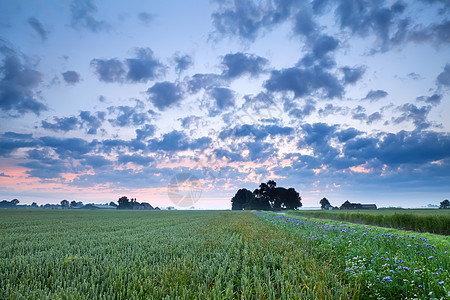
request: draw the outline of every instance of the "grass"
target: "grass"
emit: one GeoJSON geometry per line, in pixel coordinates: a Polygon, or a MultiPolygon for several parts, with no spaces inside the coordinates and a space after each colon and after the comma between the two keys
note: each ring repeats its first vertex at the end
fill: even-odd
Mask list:
{"type": "Polygon", "coordinates": [[[0,299],[241,299],[369,299],[444,298],[449,295],[450,283],[450,237],[430,234],[419,235],[393,229],[388,229],[262,212],[196,211],[47,211],[5,210],[0,212],[0,299]]]}
{"type": "Polygon", "coordinates": [[[450,238],[442,235],[409,233],[399,230],[346,223],[287,215],[279,215],[268,213],[259,213],[260,217],[270,224],[274,224],[288,232],[296,233],[304,238],[303,247],[313,249],[325,260],[329,260],[332,264],[345,271],[342,276],[350,282],[355,281],[359,289],[357,298],[366,299],[442,299],[450,296],[450,238]]]}
{"type": "Polygon", "coordinates": [[[323,210],[307,211],[298,211],[292,212],[298,215],[326,219],[345,221],[364,224],[395,228],[406,230],[411,230],[419,232],[427,232],[445,235],[450,235],[450,210],[426,209],[416,209],[412,210],[396,209],[382,209],[380,210],[350,210],[346,211],[338,210],[327,211],[323,210]]]}
{"type": "Polygon", "coordinates": [[[280,298],[323,299],[345,299],[357,297],[358,289],[354,281],[342,280],[343,271],[322,258],[314,249],[302,247],[304,237],[273,225],[248,212],[193,212],[166,211],[152,212],[124,211],[33,211],[9,210],[0,212],[0,299],[109,299],[192,299],[196,298],[227,299],[276,299],[280,298]]]}

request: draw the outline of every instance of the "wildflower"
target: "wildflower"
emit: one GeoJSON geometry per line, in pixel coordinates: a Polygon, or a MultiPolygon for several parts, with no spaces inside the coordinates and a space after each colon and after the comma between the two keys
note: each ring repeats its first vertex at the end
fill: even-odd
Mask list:
{"type": "Polygon", "coordinates": [[[433,256],[429,256],[428,259],[433,259],[433,256]]]}
{"type": "Polygon", "coordinates": [[[418,285],[419,288],[422,288],[422,285],[418,285]]]}
{"type": "Polygon", "coordinates": [[[392,281],[390,276],[387,276],[383,277],[382,281],[392,282],[392,281]]]}
{"type": "Polygon", "coordinates": [[[398,266],[398,270],[401,270],[403,268],[400,266],[398,266]]]}
{"type": "Polygon", "coordinates": [[[442,281],[438,283],[440,284],[438,285],[443,285],[444,283],[444,281],[442,281]]]}
{"type": "Polygon", "coordinates": [[[409,271],[409,268],[407,267],[403,267],[403,270],[408,271],[409,271]]]}
{"type": "Polygon", "coordinates": [[[448,254],[448,251],[443,252],[446,254],[448,254]]]}

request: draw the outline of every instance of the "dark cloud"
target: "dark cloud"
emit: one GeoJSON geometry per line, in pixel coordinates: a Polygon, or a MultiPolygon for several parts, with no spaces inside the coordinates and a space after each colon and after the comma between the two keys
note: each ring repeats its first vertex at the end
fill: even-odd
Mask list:
{"type": "Polygon", "coordinates": [[[137,140],[141,140],[146,139],[153,136],[156,130],[155,126],[154,125],[146,124],[141,128],[140,129],[136,129],[136,138],[137,140]]]}
{"type": "Polygon", "coordinates": [[[330,141],[334,134],[336,130],[336,126],[323,123],[316,123],[312,124],[306,124],[302,125],[302,129],[304,134],[303,138],[299,141],[298,146],[301,148],[306,145],[312,147],[314,154],[318,156],[324,163],[328,163],[334,159],[339,153],[339,151],[330,145],[330,141]]]}
{"type": "Polygon", "coordinates": [[[193,65],[193,60],[191,56],[189,55],[182,55],[176,54],[173,59],[175,63],[175,70],[179,73],[180,73],[186,70],[193,65]]]}
{"type": "Polygon", "coordinates": [[[417,97],[416,100],[418,101],[425,102],[432,105],[436,105],[440,104],[442,97],[442,95],[434,94],[433,95],[428,97],[424,96],[417,97]]]}
{"type": "Polygon", "coordinates": [[[149,120],[149,116],[147,112],[141,112],[142,106],[138,103],[135,107],[127,106],[123,106],[109,107],[108,109],[110,113],[117,113],[117,117],[112,119],[108,120],[112,126],[125,127],[134,126],[138,126],[142,125],[149,120]]]}
{"type": "Polygon", "coordinates": [[[292,91],[296,98],[316,93],[320,91],[323,91],[325,97],[330,98],[338,97],[338,98],[342,97],[343,92],[343,88],[335,76],[325,71],[318,67],[311,68],[295,68],[283,69],[280,71],[272,71],[271,76],[264,84],[265,88],[269,91],[274,92],[278,91],[283,92],[292,91]]]}
{"type": "Polygon", "coordinates": [[[405,104],[397,108],[398,111],[402,112],[401,116],[391,119],[396,124],[398,124],[407,121],[411,121],[415,125],[417,130],[425,129],[431,126],[430,122],[426,119],[431,109],[431,106],[426,106],[418,107],[410,103],[405,104]]]}
{"type": "Polygon", "coordinates": [[[212,141],[210,137],[203,137],[198,139],[194,139],[190,140],[187,135],[183,132],[174,130],[174,131],[164,134],[161,139],[155,139],[149,140],[148,148],[153,151],[165,151],[169,152],[182,151],[190,149],[191,150],[204,149],[208,147],[212,141]]]}
{"type": "Polygon", "coordinates": [[[402,131],[396,134],[389,133],[380,141],[376,150],[377,157],[382,163],[389,164],[414,163],[415,164],[436,161],[450,157],[449,148],[450,150],[450,135],[446,133],[431,132],[427,131],[423,132],[416,131],[410,132],[402,131]]]}
{"type": "Polygon", "coordinates": [[[131,155],[120,155],[118,158],[118,162],[121,164],[133,163],[133,164],[142,166],[146,167],[150,165],[149,164],[155,161],[155,159],[151,157],[139,155],[140,154],[135,154],[131,155]]]}
{"type": "Polygon", "coordinates": [[[354,128],[350,128],[338,131],[337,131],[335,135],[337,136],[339,141],[342,142],[347,142],[347,141],[356,137],[362,134],[362,132],[354,128]]]}
{"type": "Polygon", "coordinates": [[[142,12],[138,14],[138,19],[142,22],[147,25],[153,21],[155,17],[154,15],[146,12],[142,12]]]}
{"type": "Polygon", "coordinates": [[[28,19],[28,23],[36,32],[43,41],[47,40],[48,33],[45,29],[43,25],[39,22],[39,20],[33,17],[32,17],[28,19]]]}
{"type": "Polygon", "coordinates": [[[74,71],[67,71],[63,73],[62,73],[64,81],[68,84],[74,84],[79,82],[80,80],[80,74],[74,71]]]}
{"type": "Polygon", "coordinates": [[[324,57],[327,53],[334,51],[338,47],[339,43],[340,42],[336,39],[330,36],[326,35],[322,35],[315,39],[313,47],[312,50],[315,57],[320,59],[320,58],[324,57]]]}
{"type": "Polygon", "coordinates": [[[74,158],[83,158],[83,156],[93,150],[95,145],[95,141],[90,143],[83,139],[79,138],[58,138],[54,137],[44,136],[39,139],[42,143],[42,145],[52,148],[59,155],[61,159],[74,158]]]}
{"type": "Polygon", "coordinates": [[[423,77],[418,74],[414,72],[410,72],[412,73],[409,73],[406,75],[407,77],[412,79],[415,80],[423,79],[423,77]]]}
{"type": "Polygon", "coordinates": [[[169,82],[165,81],[166,82],[159,82],[155,83],[152,87],[147,90],[147,94],[149,95],[149,99],[153,104],[156,107],[160,110],[164,110],[169,107],[175,105],[183,99],[183,92],[180,86],[174,83],[169,82]]]}
{"type": "Polygon", "coordinates": [[[327,103],[324,108],[320,108],[318,112],[320,116],[325,117],[329,116],[330,115],[344,115],[344,116],[348,114],[350,109],[347,107],[340,106],[336,106],[330,103],[327,103]]]}
{"type": "Polygon", "coordinates": [[[105,166],[112,165],[112,162],[104,157],[100,155],[87,155],[83,157],[82,164],[90,166],[95,169],[104,167],[105,166]]]}
{"type": "Polygon", "coordinates": [[[184,129],[188,129],[192,127],[198,128],[200,123],[202,120],[202,118],[197,116],[188,116],[177,120],[181,121],[181,125],[184,129]]]}
{"type": "Polygon", "coordinates": [[[369,125],[375,122],[382,120],[383,117],[381,113],[377,112],[373,113],[367,117],[367,124],[369,125]]]}
{"type": "Polygon", "coordinates": [[[243,39],[252,41],[256,39],[261,29],[265,28],[269,29],[274,25],[281,23],[289,17],[290,13],[291,7],[295,1],[291,0],[276,1],[256,4],[250,0],[242,0],[244,1],[224,2],[222,4],[218,11],[213,13],[212,16],[213,24],[217,32],[222,35],[237,35],[243,39]]]}
{"type": "Polygon", "coordinates": [[[353,84],[360,80],[364,74],[367,68],[366,66],[356,66],[352,68],[348,66],[346,66],[341,68],[341,70],[344,74],[344,80],[345,84],[353,84]]]}
{"type": "Polygon", "coordinates": [[[136,54],[136,58],[132,58],[126,59],[126,63],[128,67],[127,80],[131,82],[147,82],[159,78],[164,72],[164,67],[159,60],[154,57],[153,51],[149,48],[138,48],[135,50],[136,54]]]}
{"type": "Polygon", "coordinates": [[[20,148],[26,148],[38,146],[40,143],[40,141],[34,139],[31,134],[24,134],[12,132],[6,132],[0,135],[0,155],[6,157],[16,150],[20,148]]]}
{"type": "Polygon", "coordinates": [[[147,146],[142,141],[135,139],[127,141],[126,140],[116,139],[107,139],[102,141],[100,146],[102,153],[110,154],[113,150],[123,150],[133,152],[147,149],[147,146]]]}
{"type": "Polygon", "coordinates": [[[29,177],[34,177],[42,179],[61,179],[61,174],[69,172],[72,170],[66,166],[64,162],[60,160],[49,160],[45,163],[38,161],[33,161],[19,164],[19,165],[30,169],[26,171],[29,177]]]}
{"type": "Polygon", "coordinates": [[[42,81],[42,74],[28,66],[23,64],[17,55],[11,50],[4,47],[0,47],[0,51],[5,55],[0,66],[0,109],[5,112],[23,114],[30,112],[32,112],[38,115],[43,111],[47,110],[46,105],[36,99],[34,91],[42,81]]]}
{"type": "Polygon", "coordinates": [[[231,54],[224,55],[222,62],[225,68],[222,75],[224,77],[227,79],[232,79],[237,78],[243,75],[247,74],[251,76],[257,76],[264,71],[264,67],[268,64],[268,60],[262,57],[250,54],[239,52],[231,54]]]}
{"type": "Polygon", "coordinates": [[[386,97],[388,94],[386,91],[382,90],[372,90],[368,92],[366,96],[363,100],[370,100],[371,102],[373,101],[377,101],[381,99],[382,98],[386,97]]]}
{"type": "Polygon", "coordinates": [[[95,71],[100,80],[108,83],[121,81],[126,73],[124,64],[120,60],[116,59],[93,59],[90,64],[95,68],[95,71]]]}
{"type": "Polygon", "coordinates": [[[93,32],[99,32],[105,30],[109,30],[110,26],[107,22],[96,20],[95,16],[97,9],[96,5],[90,0],[72,0],[70,9],[71,15],[71,25],[75,28],[80,27],[84,27],[88,29],[93,32]]]}
{"type": "MultiPolygon", "coordinates": [[[[294,118],[298,120],[302,120],[306,117],[311,115],[312,113],[316,111],[316,104],[315,102],[311,100],[307,100],[305,104],[301,107],[295,107],[291,109],[290,110],[287,106],[286,108],[286,102],[284,109],[289,111],[289,116],[294,118]]],[[[289,100],[285,101],[288,102],[288,101],[289,100]]]]}
{"type": "Polygon", "coordinates": [[[73,117],[66,117],[60,118],[55,116],[54,118],[53,116],[53,123],[48,122],[44,120],[41,122],[42,126],[44,129],[48,129],[56,132],[59,131],[66,132],[68,131],[77,129],[79,126],[79,122],[77,118],[72,116],[73,117]]]}
{"type": "Polygon", "coordinates": [[[312,14],[306,9],[302,9],[295,15],[294,33],[308,37],[316,33],[317,29],[317,24],[313,21],[312,16],[312,14]]]}
{"type": "Polygon", "coordinates": [[[439,85],[443,85],[449,87],[450,87],[450,64],[446,64],[445,68],[444,66],[444,71],[438,75],[437,80],[437,81],[439,85]]]}
{"type": "Polygon", "coordinates": [[[210,88],[221,86],[224,81],[223,77],[219,75],[215,74],[194,74],[188,81],[188,89],[189,93],[194,94],[198,92],[202,89],[212,89],[210,88]]]}
{"type": "Polygon", "coordinates": [[[87,128],[87,133],[90,134],[97,134],[97,130],[101,127],[103,122],[104,122],[106,114],[105,112],[98,112],[94,113],[94,114],[88,111],[81,111],[79,116],[80,118],[80,122],[83,126],[87,128]]]}
{"type": "Polygon", "coordinates": [[[235,103],[235,95],[233,91],[227,88],[221,88],[217,87],[212,89],[208,92],[210,96],[214,99],[216,103],[215,108],[218,112],[220,112],[230,107],[233,107],[235,103]]]}
{"type": "Polygon", "coordinates": [[[434,27],[432,31],[436,37],[439,44],[440,43],[450,43],[450,20],[447,20],[442,23],[435,26],[434,27]]]}

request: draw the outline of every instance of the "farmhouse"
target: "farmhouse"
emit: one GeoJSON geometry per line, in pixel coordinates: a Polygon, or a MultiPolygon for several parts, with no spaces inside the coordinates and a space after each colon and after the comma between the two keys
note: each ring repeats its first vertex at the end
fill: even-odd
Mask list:
{"type": "Polygon", "coordinates": [[[344,209],[377,209],[377,208],[376,204],[367,204],[355,203],[351,203],[347,200],[342,204],[340,208],[341,210],[344,209]]]}

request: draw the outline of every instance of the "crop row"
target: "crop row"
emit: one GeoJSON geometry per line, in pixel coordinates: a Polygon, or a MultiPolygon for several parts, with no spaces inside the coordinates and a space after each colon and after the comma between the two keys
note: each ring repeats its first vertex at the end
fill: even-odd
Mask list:
{"type": "Polygon", "coordinates": [[[366,299],[399,299],[418,298],[422,299],[450,297],[450,241],[447,237],[435,238],[431,241],[424,237],[408,234],[392,233],[382,228],[378,228],[312,219],[264,213],[257,213],[261,218],[267,222],[303,237],[303,248],[315,249],[323,261],[327,261],[339,268],[343,275],[349,282],[356,281],[360,289],[358,297],[366,299]]]}
{"type": "Polygon", "coordinates": [[[262,220],[249,212],[194,212],[164,211],[154,212],[120,211],[0,211],[0,299],[206,299],[280,299],[346,299],[355,297],[358,290],[353,283],[342,281],[335,267],[322,261],[314,249],[303,248],[304,237],[288,232],[262,220]]]}
{"type": "Polygon", "coordinates": [[[419,232],[427,232],[445,235],[450,235],[450,215],[439,214],[435,215],[427,214],[422,215],[405,212],[400,212],[392,214],[388,214],[378,213],[378,214],[363,212],[352,212],[316,211],[299,211],[293,213],[303,216],[351,222],[378,226],[395,228],[405,230],[411,230],[419,232]]]}

